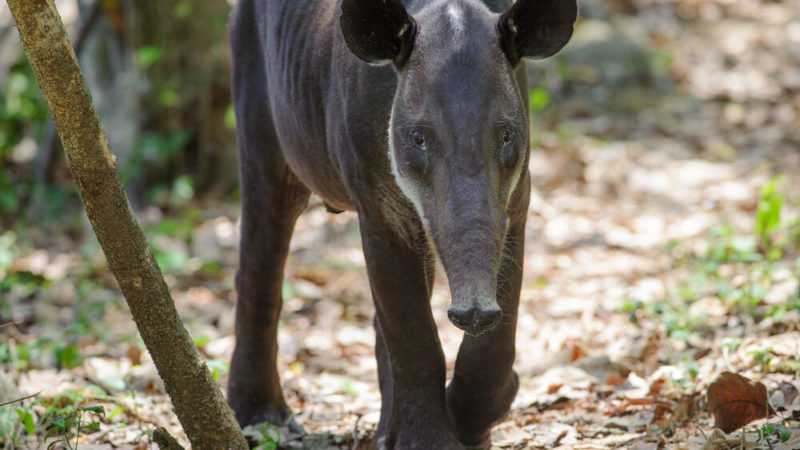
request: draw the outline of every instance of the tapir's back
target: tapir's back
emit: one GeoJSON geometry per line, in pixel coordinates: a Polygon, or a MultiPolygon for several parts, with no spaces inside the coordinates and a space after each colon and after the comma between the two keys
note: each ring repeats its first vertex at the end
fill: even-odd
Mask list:
{"type": "Polygon", "coordinates": [[[363,166],[370,166],[369,175],[385,179],[391,174],[386,159],[386,133],[396,77],[391,67],[376,67],[363,63],[349,52],[342,41],[338,22],[340,0],[239,0],[231,24],[231,40],[234,62],[234,95],[268,102],[271,118],[243,117],[244,120],[272,120],[280,145],[279,149],[264,149],[264,151],[281,151],[285,160],[301,181],[336,209],[355,209],[352,192],[359,189],[350,182],[366,182],[363,166]],[[254,79],[261,86],[252,86],[254,79]]]}

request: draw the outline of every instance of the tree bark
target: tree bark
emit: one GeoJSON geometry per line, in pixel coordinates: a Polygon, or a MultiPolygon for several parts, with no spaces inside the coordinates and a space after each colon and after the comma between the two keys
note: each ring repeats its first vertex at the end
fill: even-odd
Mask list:
{"type": "Polygon", "coordinates": [[[173,404],[176,414],[195,449],[249,448],[240,429],[208,369],[197,352],[179,317],[165,282],[134,216],[117,171],[115,156],[111,153],[73,50],[52,0],[7,0],[18,27],[23,45],[49,107],[67,155],[71,173],[110,268],[120,285],[142,338],[153,359],[173,404]]]}

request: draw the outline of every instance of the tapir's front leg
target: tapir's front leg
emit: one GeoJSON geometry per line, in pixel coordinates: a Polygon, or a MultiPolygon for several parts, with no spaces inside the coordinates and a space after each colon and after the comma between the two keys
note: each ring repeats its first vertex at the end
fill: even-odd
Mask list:
{"type": "Polygon", "coordinates": [[[470,448],[490,448],[490,428],[507,414],[518,389],[518,378],[512,368],[515,357],[515,336],[522,275],[525,228],[528,198],[527,176],[519,194],[518,212],[510,215],[510,226],[507,234],[502,263],[498,276],[497,301],[503,312],[501,323],[493,330],[476,337],[465,335],[459,350],[453,377],[446,391],[447,408],[457,436],[460,442],[470,448]]]}
{"type": "Polygon", "coordinates": [[[391,409],[384,436],[379,436],[384,448],[461,449],[449,425],[445,404],[445,364],[436,326],[433,320],[429,304],[428,274],[426,270],[426,255],[411,246],[395,234],[382,218],[370,217],[362,213],[360,217],[361,232],[368,273],[389,367],[391,374],[391,409]]]}

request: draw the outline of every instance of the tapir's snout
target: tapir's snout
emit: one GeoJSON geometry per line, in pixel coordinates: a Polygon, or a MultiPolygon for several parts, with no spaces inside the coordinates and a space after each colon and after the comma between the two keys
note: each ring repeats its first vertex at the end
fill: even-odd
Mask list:
{"type": "Polygon", "coordinates": [[[463,306],[454,304],[449,307],[447,312],[449,320],[457,327],[463,330],[468,334],[474,336],[478,336],[492,330],[500,323],[502,316],[502,309],[496,305],[485,306],[473,305],[463,306]]]}

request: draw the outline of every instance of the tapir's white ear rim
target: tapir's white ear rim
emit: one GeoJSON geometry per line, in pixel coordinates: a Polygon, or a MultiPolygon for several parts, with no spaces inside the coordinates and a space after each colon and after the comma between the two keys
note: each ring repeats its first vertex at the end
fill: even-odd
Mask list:
{"type": "Polygon", "coordinates": [[[343,0],[341,6],[340,26],[346,45],[355,56],[371,64],[379,64],[392,62],[399,67],[405,63],[410,55],[412,50],[417,31],[417,25],[413,18],[408,14],[399,0],[343,0]]]}
{"type": "Polygon", "coordinates": [[[578,14],[578,8],[576,0],[517,0],[508,10],[501,14],[498,23],[502,48],[512,66],[516,66],[522,58],[541,59],[549,57],[555,54],[565,46],[572,36],[574,24],[578,14]]]}

